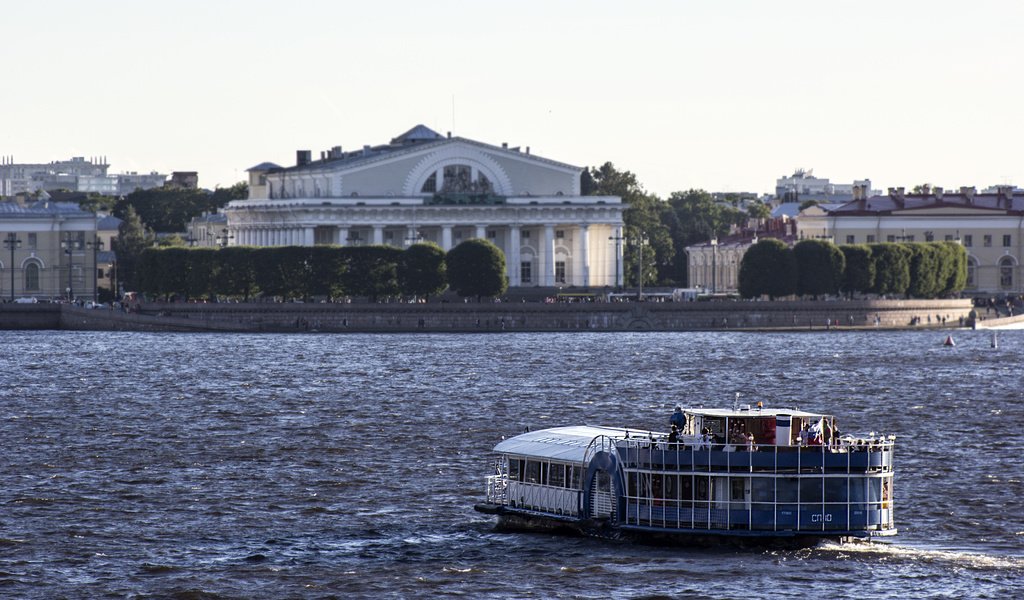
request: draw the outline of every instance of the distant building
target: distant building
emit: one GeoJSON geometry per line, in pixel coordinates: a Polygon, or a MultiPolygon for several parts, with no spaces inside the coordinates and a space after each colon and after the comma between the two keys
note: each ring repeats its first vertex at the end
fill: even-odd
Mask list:
{"type": "Polygon", "coordinates": [[[973,187],[964,187],[955,192],[947,192],[939,187],[927,187],[919,193],[905,193],[903,188],[890,188],[887,195],[866,195],[862,187],[854,200],[835,208],[804,211],[797,220],[797,235],[802,238],[829,238],[840,244],[891,242],[959,241],[966,248],[968,255],[968,279],[966,291],[981,294],[1005,293],[1018,294],[1024,291],[1022,279],[1021,260],[1024,255],[1024,195],[1009,186],[999,186],[994,193],[977,193],[973,187]]]}
{"type": "Polygon", "coordinates": [[[87,160],[83,157],[74,157],[68,160],[45,163],[15,163],[12,157],[2,157],[0,161],[0,196],[8,197],[23,193],[31,193],[41,190],[50,191],[61,190],[108,195],[124,195],[139,189],[147,189],[163,186],[167,176],[154,172],[142,174],[134,172],[123,174],[107,174],[109,166],[104,158],[94,158],[87,160]]]}
{"type": "Polygon", "coordinates": [[[338,245],[386,244],[403,248],[420,240],[435,242],[445,250],[471,238],[487,238],[504,252],[510,286],[615,286],[622,282],[622,235],[624,206],[618,196],[581,196],[581,168],[531,154],[530,148],[496,146],[460,137],[443,136],[420,124],[385,144],[345,152],[338,146],[313,159],[310,151],[298,151],[295,165],[287,168],[265,162],[249,169],[249,199],[230,202],[223,212],[227,215],[230,244],[262,246],[331,244],[338,245]]]}
{"type": "Polygon", "coordinates": [[[843,184],[831,183],[828,178],[815,177],[812,170],[797,169],[792,175],[779,178],[776,182],[775,194],[778,202],[783,203],[801,203],[808,200],[817,200],[821,202],[845,202],[853,199],[853,186],[863,186],[870,191],[871,179],[857,180],[849,184],[843,184]]]}
{"type": "Polygon", "coordinates": [[[0,298],[10,300],[12,293],[11,283],[13,275],[13,297],[18,298],[25,297],[48,298],[65,297],[69,289],[73,297],[91,300],[97,285],[97,265],[101,248],[97,244],[97,216],[81,210],[76,203],[51,202],[45,191],[38,201],[25,203],[10,201],[0,202],[0,264],[0,298]]]}
{"type": "Polygon", "coordinates": [[[204,247],[227,246],[233,239],[227,228],[228,223],[226,215],[222,213],[204,213],[200,216],[193,217],[187,226],[187,237],[186,242],[190,246],[204,247]]]}
{"type": "Polygon", "coordinates": [[[172,188],[191,189],[198,189],[198,173],[194,171],[187,172],[183,171],[176,171],[171,174],[170,180],[166,183],[166,187],[172,188]]]}
{"type": "Polygon", "coordinates": [[[761,239],[772,238],[779,239],[791,246],[796,240],[795,223],[787,219],[774,219],[768,221],[761,230],[746,230],[685,247],[687,258],[688,287],[703,289],[710,293],[734,293],[738,291],[739,281],[738,276],[739,268],[746,251],[761,239]]]}

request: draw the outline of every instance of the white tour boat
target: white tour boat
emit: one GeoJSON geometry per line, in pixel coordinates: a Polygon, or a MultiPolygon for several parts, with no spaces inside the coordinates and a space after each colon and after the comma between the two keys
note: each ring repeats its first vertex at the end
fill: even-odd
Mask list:
{"type": "Polygon", "coordinates": [[[502,441],[493,449],[497,456],[493,475],[487,477],[486,502],[475,506],[478,511],[497,515],[501,529],[564,530],[602,537],[623,537],[659,542],[753,541],[766,540],[809,546],[823,539],[843,540],[895,535],[893,508],[893,435],[841,436],[833,416],[795,410],[757,408],[677,410],[673,420],[682,426],[672,433],[609,427],[573,426],[531,431],[502,441]]]}

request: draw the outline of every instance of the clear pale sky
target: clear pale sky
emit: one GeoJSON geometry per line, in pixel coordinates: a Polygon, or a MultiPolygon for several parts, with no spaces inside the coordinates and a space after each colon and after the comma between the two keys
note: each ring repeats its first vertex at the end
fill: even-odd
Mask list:
{"type": "Polygon", "coordinates": [[[0,154],[22,162],[48,162],[76,156],[107,156],[112,172],[196,170],[203,187],[227,186],[246,178],[245,169],[267,160],[291,166],[297,149],[320,150],[383,143],[416,124],[489,143],[530,146],[532,153],[582,167],[611,162],[636,174],[647,190],[665,196],[676,190],[773,192],[775,179],[801,166],[841,184],[869,177],[876,188],[930,183],[950,187],[1024,182],[1024,3],[1017,1],[835,1],[484,1],[178,0],[173,2],[55,0],[5,3],[3,10],[0,103],[0,154]]]}

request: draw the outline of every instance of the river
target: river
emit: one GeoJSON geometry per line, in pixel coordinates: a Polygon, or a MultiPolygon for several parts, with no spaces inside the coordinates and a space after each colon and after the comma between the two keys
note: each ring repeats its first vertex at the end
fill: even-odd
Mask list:
{"type": "Polygon", "coordinates": [[[1024,331],[1004,331],[993,349],[990,332],[955,331],[956,347],[943,347],[945,332],[443,334],[329,335],[174,334],[0,331],[2,485],[0,495],[0,596],[14,598],[182,598],[517,597],[522,598],[1013,597],[1024,580],[1023,466],[1024,331]],[[523,429],[581,423],[664,429],[673,405],[731,406],[736,392],[744,402],[836,413],[845,433],[880,431],[897,435],[895,501],[898,536],[879,544],[822,545],[807,551],[667,548],[540,534],[496,533],[491,517],[477,513],[494,443],[523,429]]]}

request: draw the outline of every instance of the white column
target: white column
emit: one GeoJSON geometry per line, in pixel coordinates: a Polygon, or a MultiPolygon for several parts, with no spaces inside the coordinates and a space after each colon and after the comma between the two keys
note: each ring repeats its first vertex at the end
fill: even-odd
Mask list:
{"type": "Polygon", "coordinates": [[[613,285],[624,285],[624,259],[623,246],[624,240],[620,239],[623,237],[621,227],[614,227],[614,237],[619,239],[615,242],[614,250],[615,266],[615,281],[613,285]]]}
{"type": "Polygon", "coordinates": [[[479,239],[486,239],[486,226],[482,225],[476,225],[475,232],[475,237],[479,239]]]}
{"type": "Polygon", "coordinates": [[[590,285],[590,269],[589,246],[589,225],[584,224],[580,226],[580,255],[579,259],[575,261],[580,268],[580,285],[587,287],[590,285]]]}
{"type": "Polygon", "coordinates": [[[383,226],[379,225],[373,225],[373,245],[383,245],[383,226]]]}
{"type": "Polygon", "coordinates": [[[347,227],[338,227],[337,234],[337,238],[336,243],[340,246],[346,246],[348,243],[348,239],[349,231],[347,227]]]}
{"type": "Polygon", "coordinates": [[[509,229],[508,252],[506,257],[509,282],[510,287],[517,287],[521,285],[520,276],[520,265],[521,261],[520,252],[520,225],[512,225],[509,229]]]}
{"type": "Polygon", "coordinates": [[[404,243],[404,245],[410,246],[419,242],[418,227],[411,225],[406,227],[406,233],[404,243]]]}
{"type": "Polygon", "coordinates": [[[555,256],[554,248],[555,242],[553,225],[544,225],[544,241],[543,245],[544,257],[544,270],[541,279],[542,285],[550,287],[554,285],[554,254],[555,256]]]}
{"type": "Polygon", "coordinates": [[[315,241],[314,228],[310,227],[306,227],[303,231],[303,246],[313,246],[315,241]]]}
{"type": "Polygon", "coordinates": [[[441,245],[442,249],[446,252],[452,250],[452,225],[442,225],[441,238],[441,245]]]}

